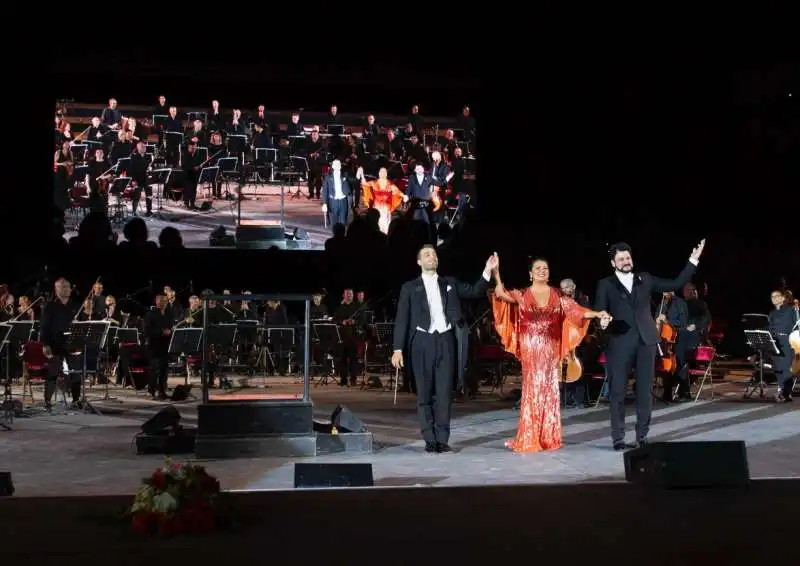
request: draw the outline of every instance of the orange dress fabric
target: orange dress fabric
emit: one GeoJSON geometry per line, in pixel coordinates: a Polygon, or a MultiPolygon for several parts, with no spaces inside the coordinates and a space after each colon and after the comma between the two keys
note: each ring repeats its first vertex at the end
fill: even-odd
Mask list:
{"type": "Polygon", "coordinates": [[[391,214],[402,203],[403,193],[396,185],[388,181],[382,187],[379,180],[369,182],[362,182],[362,187],[364,203],[368,208],[375,208],[380,213],[379,224],[379,228],[383,233],[388,234],[388,230],[391,220],[391,214]]]}
{"type": "Polygon", "coordinates": [[[520,405],[520,418],[516,439],[507,442],[506,446],[516,452],[535,452],[558,449],[562,446],[562,428],[560,410],[560,391],[559,387],[563,357],[578,346],[585,336],[590,322],[584,315],[589,311],[579,305],[572,299],[551,288],[549,300],[545,306],[539,305],[530,289],[506,291],[517,303],[511,303],[492,295],[492,304],[496,330],[505,349],[522,363],[522,395],[520,405]]]}

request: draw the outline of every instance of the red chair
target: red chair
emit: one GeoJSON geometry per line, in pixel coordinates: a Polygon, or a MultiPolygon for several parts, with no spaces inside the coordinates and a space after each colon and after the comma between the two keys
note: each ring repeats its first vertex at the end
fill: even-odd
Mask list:
{"type": "Polygon", "coordinates": [[[714,399],[713,381],[712,366],[716,356],[716,349],[712,346],[699,346],[695,352],[694,359],[688,371],[690,383],[693,379],[699,381],[697,392],[695,396],[695,402],[698,400],[707,380],[708,380],[711,391],[711,398],[714,399]]]}
{"type": "MultiPolygon", "coordinates": [[[[598,373],[590,375],[592,379],[602,380],[601,390],[595,402],[595,407],[598,407],[603,397],[603,391],[607,388],[608,382],[608,374],[606,370],[602,373],[598,373]]],[[[601,352],[597,359],[597,363],[605,368],[607,363],[607,357],[605,352],[601,352]]]]}
{"type": "MultiPolygon", "coordinates": [[[[34,402],[33,385],[44,385],[45,380],[51,360],[44,353],[44,348],[41,343],[33,341],[28,341],[24,343],[22,355],[23,363],[23,404],[26,396],[29,394],[32,402],[34,402]]],[[[62,399],[65,405],[67,404],[64,388],[61,388],[62,399]]]]}

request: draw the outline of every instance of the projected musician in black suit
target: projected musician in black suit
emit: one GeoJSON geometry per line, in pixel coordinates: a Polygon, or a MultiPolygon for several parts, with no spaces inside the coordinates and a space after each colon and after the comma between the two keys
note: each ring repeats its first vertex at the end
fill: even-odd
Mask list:
{"type": "Polygon", "coordinates": [[[417,387],[418,416],[427,452],[449,452],[450,418],[453,385],[456,374],[456,348],[455,327],[464,321],[459,299],[475,299],[484,296],[489,288],[491,273],[498,263],[496,255],[492,255],[487,261],[482,277],[473,284],[464,283],[450,277],[441,277],[437,275],[438,257],[434,246],[426,246],[419,251],[417,261],[422,271],[420,277],[404,284],[400,293],[394,329],[392,365],[399,370],[404,364],[403,350],[408,346],[412,371],[417,387]]]}
{"type": "Polygon", "coordinates": [[[690,280],[696,269],[705,244],[703,239],[692,253],[685,267],[675,279],[662,279],[645,272],[634,273],[630,245],[623,243],[614,244],[610,250],[611,264],[614,269],[614,274],[599,281],[594,304],[594,310],[608,312],[614,318],[608,329],[609,338],[606,351],[609,382],[610,420],[613,446],[615,450],[623,450],[634,446],[625,443],[625,397],[629,375],[635,363],[636,371],[636,444],[645,444],[649,430],[651,415],[651,391],[659,334],[651,309],[651,294],[679,289],[690,280]]]}

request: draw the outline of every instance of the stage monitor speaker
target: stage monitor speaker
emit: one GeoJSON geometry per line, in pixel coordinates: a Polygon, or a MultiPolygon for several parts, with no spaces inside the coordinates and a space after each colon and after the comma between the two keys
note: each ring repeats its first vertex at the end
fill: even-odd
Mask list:
{"type": "Polygon", "coordinates": [[[157,413],[142,425],[141,429],[142,433],[149,435],[156,435],[161,433],[168,429],[175,429],[179,428],[181,416],[177,409],[172,406],[167,406],[157,413]]]}
{"type": "Polygon", "coordinates": [[[328,464],[306,463],[296,463],[294,469],[294,488],[331,488],[354,487],[374,487],[372,464],[368,463],[334,463],[328,464]]]}
{"type": "Polygon", "coordinates": [[[331,423],[340,433],[360,433],[367,432],[367,429],[363,422],[348,409],[342,405],[337,405],[331,416],[331,423]]]}
{"type": "Polygon", "coordinates": [[[749,484],[749,471],[745,443],[741,441],[718,441],[716,442],[658,442],[625,452],[624,456],[625,474],[627,481],[644,485],[668,488],[743,488],[749,484]]]}
{"type": "Polygon", "coordinates": [[[12,496],[15,490],[12,479],[11,472],[0,472],[0,497],[8,496],[12,496]]]}

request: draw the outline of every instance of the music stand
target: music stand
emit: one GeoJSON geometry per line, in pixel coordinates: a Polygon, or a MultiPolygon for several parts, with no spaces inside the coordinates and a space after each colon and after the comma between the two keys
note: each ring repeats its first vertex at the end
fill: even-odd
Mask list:
{"type": "Polygon", "coordinates": [[[747,386],[743,398],[748,399],[758,390],[760,393],[760,397],[764,398],[764,380],[763,376],[764,354],[777,355],[781,353],[774,339],[768,330],[744,330],[745,338],[747,345],[756,352],[758,359],[758,381],[753,377],[747,386]]]}
{"type": "Polygon", "coordinates": [[[104,346],[107,338],[110,322],[106,321],[84,321],[82,322],[72,322],[65,333],[67,340],[65,347],[66,351],[72,354],[80,355],[82,359],[81,368],[81,390],[80,405],[83,411],[100,415],[102,414],[87,401],[86,394],[87,352],[89,348],[96,348],[99,352],[104,346]]]}
{"type": "Polygon", "coordinates": [[[239,159],[236,157],[223,157],[218,159],[217,164],[218,170],[224,181],[225,187],[226,199],[229,194],[229,184],[231,179],[238,171],[239,159]]]}
{"type": "Polygon", "coordinates": [[[239,157],[242,156],[242,163],[244,160],[244,155],[247,144],[247,136],[243,134],[230,134],[226,137],[228,141],[227,148],[230,153],[235,153],[237,162],[239,161],[239,157]]]}
{"type": "Polygon", "coordinates": [[[321,378],[317,382],[314,386],[327,385],[329,377],[336,372],[336,365],[335,358],[331,357],[331,352],[337,352],[342,341],[338,325],[331,323],[325,324],[318,324],[314,326],[317,336],[319,340],[320,350],[325,358],[332,360],[331,369],[325,372],[321,378]]]}
{"type": "MultiPolygon", "coordinates": [[[[220,166],[210,166],[208,167],[202,167],[200,175],[198,181],[198,185],[211,185],[212,191],[220,172],[220,166]]],[[[207,210],[214,210],[213,206],[207,210]]],[[[209,188],[205,188],[207,194],[208,192],[209,188]]],[[[207,196],[206,200],[210,200],[207,196]]]]}
{"type": "Polygon", "coordinates": [[[156,218],[167,221],[172,219],[162,213],[162,203],[165,197],[164,192],[166,187],[170,180],[172,173],[172,168],[163,168],[161,169],[156,169],[152,171],[152,177],[155,185],[161,187],[156,192],[157,209],[153,216],[156,218]]]}
{"type": "MultiPolygon", "coordinates": [[[[267,328],[268,344],[268,348],[267,352],[277,374],[280,362],[283,358],[285,353],[291,354],[295,344],[295,333],[293,328],[267,328]]],[[[289,364],[288,373],[291,374],[291,358],[289,364]]]]}
{"type": "Polygon", "coordinates": [[[75,144],[70,147],[70,150],[73,161],[79,161],[81,162],[86,160],[85,158],[88,147],[84,142],[80,144],[75,144]]]}
{"type": "Polygon", "coordinates": [[[185,384],[189,386],[189,377],[190,373],[189,362],[189,357],[197,355],[201,352],[201,347],[203,328],[183,327],[181,328],[174,328],[171,334],[168,352],[170,355],[185,356],[186,360],[186,377],[185,384]]]}
{"type": "Polygon", "coordinates": [[[297,188],[296,192],[289,194],[291,195],[290,200],[297,199],[304,195],[302,194],[300,182],[300,178],[303,177],[307,178],[309,169],[307,158],[298,156],[292,155],[289,158],[289,168],[287,172],[291,175],[296,175],[297,188]]]}
{"type": "MultiPolygon", "coordinates": [[[[221,350],[228,351],[232,349],[235,340],[238,327],[236,323],[218,323],[207,326],[206,345],[215,347],[219,346],[221,350]]],[[[228,380],[220,375],[220,386],[229,386],[228,380]]],[[[217,363],[218,368],[221,364],[217,363]]]]}
{"type": "Polygon", "coordinates": [[[124,221],[127,210],[123,201],[123,197],[124,193],[128,188],[132,180],[130,177],[119,177],[114,179],[109,189],[109,196],[113,196],[116,197],[116,202],[110,206],[114,211],[111,221],[115,223],[120,223],[124,221]]]}

